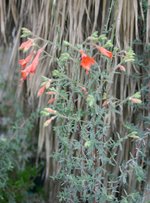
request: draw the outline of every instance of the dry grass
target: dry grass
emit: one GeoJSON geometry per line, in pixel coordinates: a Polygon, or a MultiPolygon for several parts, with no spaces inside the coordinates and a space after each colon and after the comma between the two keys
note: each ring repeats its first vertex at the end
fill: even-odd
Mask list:
{"type": "MultiPolygon", "coordinates": [[[[118,47],[125,50],[132,45],[133,39],[141,40],[145,44],[150,42],[150,10],[149,8],[146,15],[143,10],[143,5],[141,0],[119,0],[115,1],[97,0],[44,0],[38,1],[32,0],[28,1],[22,0],[10,0],[8,1],[0,0],[0,38],[6,45],[13,41],[13,46],[12,55],[10,61],[10,85],[13,80],[16,72],[16,63],[18,56],[18,46],[20,42],[20,31],[22,26],[30,29],[34,34],[54,42],[62,42],[63,40],[67,40],[73,44],[79,43],[97,29],[101,34],[109,29],[108,37],[111,38],[118,47]],[[139,25],[139,21],[138,17],[141,17],[140,23],[143,25],[146,24],[146,28],[145,37],[141,32],[143,28],[139,25]]],[[[52,58],[40,66],[35,76],[22,87],[18,86],[18,92],[23,92],[23,95],[26,99],[26,104],[22,104],[24,109],[26,107],[31,111],[38,107],[39,108],[45,106],[45,97],[38,99],[35,94],[39,89],[41,75],[49,75],[54,68],[54,59],[57,55],[57,48],[54,44],[46,50],[52,55],[52,58]]],[[[49,159],[49,154],[51,154],[53,150],[57,150],[57,141],[53,134],[51,128],[43,128],[44,119],[41,117],[39,126],[38,145],[38,157],[44,150],[46,161],[46,179],[57,170],[57,166],[55,162],[49,159]]],[[[132,66],[129,62],[127,69],[127,78],[122,73],[121,78],[115,77],[114,85],[111,89],[110,93],[113,97],[117,97],[124,99],[140,89],[142,81],[133,79],[129,76],[135,73],[139,73],[146,74],[137,66],[132,66]]],[[[135,122],[132,108],[124,109],[122,105],[122,112],[120,120],[118,121],[115,114],[110,114],[108,119],[111,123],[112,118],[114,122],[110,124],[112,131],[118,132],[120,136],[124,136],[123,125],[126,121],[131,122],[135,122]]],[[[116,159],[119,165],[123,160],[129,160],[129,151],[132,151],[132,147],[128,140],[127,142],[124,142],[123,149],[116,159]]],[[[131,188],[135,188],[137,183],[133,178],[131,173],[130,180],[129,180],[131,188]]],[[[114,174],[119,174],[119,167],[111,169],[114,174]]],[[[143,123],[138,121],[137,125],[143,129],[146,127],[143,123]]],[[[142,111],[141,109],[141,114],[150,116],[150,112],[142,111]]],[[[69,68],[67,73],[69,77],[74,77],[69,68]]],[[[138,47],[138,53],[143,52],[138,47]]],[[[145,150],[148,150],[148,146],[145,146],[145,150]]],[[[150,5],[150,0],[147,0],[148,4],[150,5]]],[[[50,189],[53,190],[52,184],[50,189]]]]}

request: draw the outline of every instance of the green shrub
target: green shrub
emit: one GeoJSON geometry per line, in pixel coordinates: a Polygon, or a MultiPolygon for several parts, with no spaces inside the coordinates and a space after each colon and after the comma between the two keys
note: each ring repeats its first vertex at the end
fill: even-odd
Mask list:
{"type": "MultiPolygon", "coordinates": [[[[42,111],[43,115],[51,118],[46,121],[44,126],[51,125],[52,121],[55,123],[53,130],[58,140],[58,148],[51,157],[56,160],[60,168],[56,176],[50,178],[59,180],[62,185],[62,190],[59,194],[59,198],[60,202],[72,202],[76,203],[83,202],[90,202],[88,203],[98,202],[102,203],[109,202],[121,203],[130,202],[136,202],[140,201],[140,192],[132,190],[128,193],[128,179],[131,173],[135,177],[135,181],[139,182],[143,181],[145,177],[143,168],[139,163],[137,157],[131,155],[129,160],[119,163],[116,161],[117,153],[122,153],[124,144],[131,139],[134,144],[138,138],[141,143],[144,132],[140,132],[137,126],[133,126],[127,129],[125,124],[123,127],[124,135],[120,135],[117,130],[112,130],[114,116],[119,119],[121,112],[121,108],[128,107],[139,109],[142,104],[140,91],[122,100],[114,96],[111,90],[114,82],[114,78],[126,74],[125,63],[134,61],[134,52],[130,49],[127,51],[125,57],[122,57],[121,62],[116,67],[113,61],[104,57],[103,60],[106,64],[106,68],[97,62],[90,70],[89,74],[84,76],[84,70],[80,70],[79,63],[80,56],[76,52],[77,48],[65,42],[65,46],[69,46],[67,53],[64,51],[57,60],[58,68],[53,71],[53,76],[51,79],[51,86],[46,89],[46,92],[56,92],[56,101],[50,104],[42,111]],[[70,67],[70,75],[67,76],[66,69],[70,67]],[[118,173],[112,173],[116,168],[119,168],[118,173]]],[[[91,55],[95,53],[92,48],[85,45],[84,49],[91,55]]],[[[50,80],[43,77],[43,81],[47,82],[50,80]]],[[[114,48],[114,54],[118,55],[119,49],[116,53],[114,48]]],[[[140,152],[144,158],[144,153],[140,152]]]]}
{"type": "MultiPolygon", "coordinates": [[[[31,202],[32,203],[40,201],[40,203],[43,201],[43,190],[40,183],[36,182],[37,177],[39,177],[41,172],[40,167],[38,168],[35,166],[36,148],[37,143],[32,135],[33,134],[34,126],[39,115],[38,112],[29,113],[31,114],[26,119],[24,114],[21,112],[19,104],[14,96],[13,89],[11,91],[7,90],[3,98],[3,102],[0,106],[1,120],[0,131],[1,129],[0,142],[0,203],[27,203],[31,202]]],[[[3,85],[1,87],[5,88],[3,85]]]]}
{"type": "MultiPolygon", "coordinates": [[[[50,78],[43,76],[41,86],[38,92],[39,97],[45,92],[49,98],[47,106],[41,112],[41,116],[43,115],[46,119],[43,127],[52,127],[52,135],[56,136],[56,147],[53,154],[50,154],[50,158],[55,161],[57,167],[50,179],[59,181],[61,188],[58,196],[60,202],[75,203],[96,203],[100,203],[113,202],[111,203],[141,202],[141,192],[140,188],[145,180],[145,176],[143,163],[145,158],[144,142],[147,136],[143,130],[130,119],[130,123],[127,123],[129,116],[126,112],[138,112],[143,107],[142,94],[142,89],[137,88],[137,91],[129,91],[129,95],[124,95],[114,88],[114,83],[120,82],[121,78],[130,77],[131,81],[138,78],[133,75],[130,76],[130,69],[131,65],[135,60],[135,55],[132,49],[124,50],[120,50],[113,46],[112,42],[104,35],[99,36],[96,32],[81,44],[74,46],[65,40],[58,58],[54,59],[56,67],[50,78]],[[130,187],[131,182],[134,186],[130,187]]],[[[35,60],[33,59],[30,66],[28,66],[23,70],[21,76],[24,81],[32,74],[32,66],[35,67],[35,60]]],[[[39,58],[36,64],[36,68],[39,61],[39,58]]],[[[42,39],[35,38],[37,41],[42,39]]],[[[140,116],[135,119],[141,119],[140,116]]]]}

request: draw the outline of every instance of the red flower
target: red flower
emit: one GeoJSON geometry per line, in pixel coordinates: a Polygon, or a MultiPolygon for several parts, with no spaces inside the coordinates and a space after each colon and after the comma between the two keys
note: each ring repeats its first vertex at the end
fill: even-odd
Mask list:
{"type": "Polygon", "coordinates": [[[93,57],[89,57],[89,56],[85,54],[83,50],[80,50],[80,54],[82,55],[81,58],[81,63],[80,64],[82,67],[83,68],[86,70],[86,74],[88,74],[91,67],[91,66],[95,64],[95,61],[93,57]]]}
{"type": "Polygon", "coordinates": [[[21,72],[21,76],[23,80],[26,80],[27,77],[30,73],[30,66],[27,67],[23,70],[21,72]]]}
{"type": "Polygon", "coordinates": [[[39,62],[39,58],[43,50],[43,48],[40,48],[37,53],[34,59],[33,60],[31,65],[30,66],[30,73],[35,73],[37,66],[39,62]]]}
{"type": "Polygon", "coordinates": [[[53,104],[55,102],[56,98],[52,98],[48,100],[48,104],[53,104]]]}
{"type": "Polygon", "coordinates": [[[42,95],[44,92],[46,88],[46,85],[43,85],[39,90],[37,95],[38,97],[42,95]]]}
{"type": "Polygon", "coordinates": [[[27,64],[28,63],[29,63],[33,56],[33,52],[31,52],[25,59],[21,59],[17,62],[22,66],[23,70],[27,64]]]}
{"type": "Polygon", "coordinates": [[[96,45],[96,47],[102,54],[111,59],[112,59],[113,55],[111,51],[109,51],[103,47],[99,46],[96,45]]]}
{"type": "Polygon", "coordinates": [[[24,81],[30,73],[35,73],[37,66],[39,62],[39,58],[41,53],[42,53],[43,49],[42,47],[41,49],[39,49],[35,57],[30,65],[26,67],[22,72],[21,70],[21,76],[24,81]]]}
{"type": "Polygon", "coordinates": [[[121,71],[124,71],[125,73],[126,69],[124,66],[120,65],[118,65],[117,68],[118,69],[121,71]]]}
{"type": "Polygon", "coordinates": [[[50,91],[45,94],[51,95],[55,95],[57,93],[53,91],[50,91]]]}
{"type": "Polygon", "coordinates": [[[28,75],[26,71],[21,71],[21,77],[23,80],[27,80],[26,79],[28,75]]]}
{"type": "Polygon", "coordinates": [[[57,117],[55,116],[52,117],[44,122],[44,127],[46,127],[57,117]]]}
{"type": "Polygon", "coordinates": [[[28,39],[28,40],[22,43],[19,48],[20,49],[24,51],[27,51],[33,44],[33,39],[28,39]]]}
{"type": "Polygon", "coordinates": [[[56,114],[57,112],[57,111],[50,108],[44,108],[44,110],[52,114],[56,114]]]}

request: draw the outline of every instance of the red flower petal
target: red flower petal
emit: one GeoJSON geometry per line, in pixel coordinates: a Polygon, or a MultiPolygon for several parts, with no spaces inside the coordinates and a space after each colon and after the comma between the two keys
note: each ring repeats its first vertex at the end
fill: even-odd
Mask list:
{"type": "Polygon", "coordinates": [[[80,64],[82,67],[83,68],[86,70],[86,74],[88,74],[89,70],[90,70],[91,66],[95,64],[95,62],[94,58],[89,56],[85,54],[83,50],[80,50],[81,56],[82,54],[81,59],[81,63],[80,64]]]}
{"type": "Polygon", "coordinates": [[[20,59],[18,62],[22,67],[24,69],[27,63],[26,63],[25,59],[20,59]]]}
{"type": "Polygon", "coordinates": [[[45,85],[43,86],[39,89],[37,96],[38,96],[38,97],[42,95],[44,92],[46,88],[46,85],[45,85]]]}
{"type": "Polygon", "coordinates": [[[48,100],[48,104],[53,104],[56,99],[57,98],[52,98],[48,100]]]}
{"type": "Polygon", "coordinates": [[[19,49],[26,51],[33,45],[33,39],[30,39],[24,42],[20,45],[19,49]]]}
{"type": "Polygon", "coordinates": [[[40,48],[37,53],[35,57],[32,62],[31,67],[30,73],[35,73],[37,66],[39,62],[39,58],[43,50],[43,48],[40,48]]]}
{"type": "Polygon", "coordinates": [[[103,47],[99,46],[96,45],[96,47],[102,54],[111,59],[112,59],[113,55],[111,51],[109,51],[103,47]]]}
{"type": "Polygon", "coordinates": [[[21,77],[23,80],[27,80],[26,79],[29,74],[30,73],[24,70],[22,71],[21,72],[21,77]]]}
{"type": "Polygon", "coordinates": [[[56,114],[57,112],[57,111],[50,108],[44,108],[44,110],[52,114],[56,114]]]}
{"type": "Polygon", "coordinates": [[[44,122],[44,127],[46,127],[57,117],[55,116],[52,117],[44,122]]]}
{"type": "Polygon", "coordinates": [[[17,62],[22,66],[23,70],[27,64],[28,63],[29,63],[33,56],[33,52],[31,52],[25,59],[21,59],[17,62]]]}
{"type": "Polygon", "coordinates": [[[55,95],[57,93],[53,91],[50,91],[45,94],[51,95],[55,95]]]}
{"type": "Polygon", "coordinates": [[[117,67],[121,70],[119,71],[124,71],[125,73],[126,69],[124,66],[120,65],[117,67]]]}
{"type": "Polygon", "coordinates": [[[23,80],[27,80],[26,79],[30,72],[30,64],[29,66],[25,68],[25,69],[21,71],[21,77],[23,80]]]}

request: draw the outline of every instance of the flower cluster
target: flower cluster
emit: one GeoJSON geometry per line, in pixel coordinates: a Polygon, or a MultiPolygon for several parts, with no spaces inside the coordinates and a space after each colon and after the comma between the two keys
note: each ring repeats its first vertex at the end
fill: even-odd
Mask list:
{"type": "MultiPolygon", "coordinates": [[[[34,39],[28,39],[28,40],[24,42],[20,45],[19,49],[25,51],[23,52],[27,52],[30,48],[31,49],[30,53],[26,56],[26,58],[21,59],[17,62],[20,64],[21,68],[21,76],[22,80],[26,80],[29,75],[35,73],[38,65],[39,63],[39,59],[44,49],[45,48],[41,48],[37,50],[33,49],[35,41],[34,39]]],[[[52,91],[50,88],[51,84],[53,80],[48,78],[44,78],[44,80],[41,85],[38,91],[37,96],[39,97],[45,93],[47,94],[49,98],[47,104],[51,105],[55,103],[58,98],[58,92],[52,91]]],[[[84,50],[78,50],[81,55],[80,66],[85,70],[87,75],[89,74],[91,68],[95,63],[96,65],[96,60],[92,57],[86,54],[84,50]]],[[[111,60],[112,60],[113,56],[113,53],[102,46],[96,45],[98,44],[93,44],[94,48],[96,48],[100,54],[101,54],[111,60]]],[[[49,114],[53,114],[53,116],[44,123],[45,127],[49,125],[57,116],[58,112],[56,110],[49,108],[45,108],[43,112],[49,115],[49,114]]],[[[87,98],[87,103],[88,101],[89,106],[92,106],[94,101],[93,96],[88,94],[88,90],[84,87],[81,86],[81,90],[87,98]]],[[[139,94],[135,94],[130,97],[127,100],[134,104],[141,104],[141,99],[139,94]]],[[[115,70],[119,70],[125,72],[126,68],[120,63],[113,69],[115,70]]],[[[107,108],[109,105],[109,99],[105,98],[101,106],[107,108]]],[[[68,55],[64,54],[62,54],[64,58],[63,57],[64,62],[67,58],[68,60],[68,55]]],[[[67,43],[68,47],[69,43],[67,43]]]]}
{"type": "MultiPolygon", "coordinates": [[[[39,48],[41,49],[38,49],[38,51],[31,51],[27,57],[23,59],[21,59],[17,62],[21,65],[21,76],[22,80],[26,80],[29,74],[34,74],[37,68],[39,62],[39,58],[42,52],[43,52],[43,48],[39,48]]],[[[24,51],[25,52],[29,50],[33,45],[34,41],[33,39],[28,39],[28,40],[24,42],[20,45],[19,49],[24,51]]]]}
{"type": "MultiPolygon", "coordinates": [[[[88,74],[91,67],[91,66],[95,64],[96,62],[93,57],[91,57],[86,54],[85,54],[83,50],[80,50],[81,58],[81,62],[80,64],[82,68],[86,70],[86,74],[88,74]]],[[[101,54],[107,57],[108,58],[112,59],[113,55],[111,51],[108,51],[108,50],[101,46],[95,45],[95,46],[101,54]]]]}

